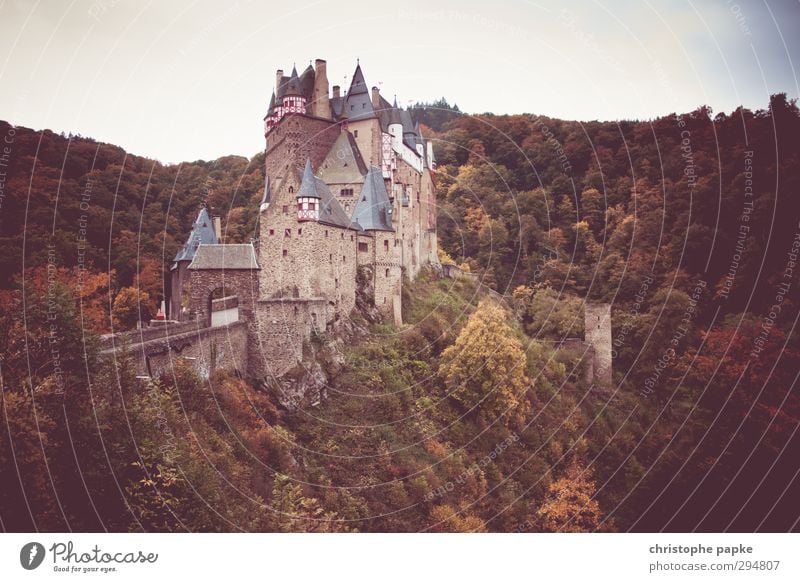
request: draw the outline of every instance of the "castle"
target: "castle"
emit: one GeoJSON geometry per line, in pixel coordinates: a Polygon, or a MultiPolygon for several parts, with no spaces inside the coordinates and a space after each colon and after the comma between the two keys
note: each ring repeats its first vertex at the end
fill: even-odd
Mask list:
{"type": "Polygon", "coordinates": [[[236,353],[242,372],[254,378],[279,377],[302,362],[304,346],[313,335],[348,317],[359,300],[398,325],[401,321],[401,285],[404,276],[412,281],[427,264],[438,265],[434,182],[430,173],[435,167],[432,144],[425,139],[407,111],[384,99],[377,87],[368,88],[359,63],[345,92],[338,86],[329,87],[325,61],[320,59],[301,73],[276,72],[275,87],[265,118],[265,186],[259,209],[258,235],[252,244],[222,244],[219,221],[201,208],[185,246],[177,253],[171,271],[168,318],[211,328],[227,326],[245,333],[245,354],[236,353]]]}

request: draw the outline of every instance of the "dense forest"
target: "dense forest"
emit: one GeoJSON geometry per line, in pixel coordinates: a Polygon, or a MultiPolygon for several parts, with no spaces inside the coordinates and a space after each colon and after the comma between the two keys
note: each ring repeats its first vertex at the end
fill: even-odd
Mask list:
{"type": "Polygon", "coordinates": [[[222,219],[225,242],[248,242],[253,236],[263,181],[263,154],[167,166],[88,139],[0,124],[0,273],[0,326],[3,436],[0,440],[0,528],[10,531],[644,531],[797,530],[797,496],[800,348],[796,331],[800,237],[800,115],[796,104],[777,94],[764,110],[714,114],[707,107],[654,120],[580,123],[530,115],[464,115],[443,100],[413,110],[435,147],[441,257],[475,273],[478,281],[439,279],[433,271],[405,286],[402,329],[353,315],[350,338],[316,337],[320,349],[335,348],[322,363],[331,386],[320,406],[289,413],[268,393],[238,377],[217,375],[205,380],[177,363],[173,373],[144,383],[125,356],[98,357],[98,336],[148,320],[164,295],[164,277],[203,201],[222,219]],[[580,356],[552,346],[583,334],[583,304],[587,299],[613,303],[614,381],[610,387],[587,383],[580,356]]]}

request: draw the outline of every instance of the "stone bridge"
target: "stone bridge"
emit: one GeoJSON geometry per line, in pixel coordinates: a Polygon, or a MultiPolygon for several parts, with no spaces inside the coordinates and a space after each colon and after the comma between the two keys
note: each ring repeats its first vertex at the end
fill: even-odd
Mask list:
{"type": "Polygon", "coordinates": [[[110,354],[127,345],[136,364],[137,374],[156,378],[165,372],[169,372],[178,361],[185,360],[203,377],[207,377],[216,370],[236,372],[242,375],[246,373],[248,347],[247,342],[247,324],[243,320],[216,327],[201,327],[198,321],[184,322],[157,323],[150,327],[135,331],[104,336],[101,345],[101,355],[110,354]]]}

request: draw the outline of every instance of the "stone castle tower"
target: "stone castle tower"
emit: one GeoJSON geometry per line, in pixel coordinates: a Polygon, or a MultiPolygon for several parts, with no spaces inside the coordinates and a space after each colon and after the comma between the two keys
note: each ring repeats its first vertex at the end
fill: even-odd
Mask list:
{"type": "Polygon", "coordinates": [[[611,318],[611,303],[597,303],[585,302],[585,343],[593,348],[591,376],[595,382],[606,385],[612,385],[612,341],[611,318]]]}
{"type": "Polygon", "coordinates": [[[431,143],[424,139],[408,111],[386,101],[375,86],[368,90],[360,64],[356,67],[349,90],[343,93],[338,85],[329,90],[325,61],[319,59],[299,75],[295,67],[288,76],[278,69],[274,89],[265,118],[265,187],[260,205],[257,238],[253,244],[223,244],[204,227],[209,217],[202,210],[186,246],[176,255],[171,284],[170,320],[196,320],[209,327],[243,320],[247,325],[247,374],[252,377],[281,376],[302,361],[304,346],[315,331],[323,331],[351,314],[358,297],[368,300],[387,320],[401,324],[401,286],[404,275],[412,281],[426,264],[438,264],[435,194],[431,171],[436,168],[431,143]]]}

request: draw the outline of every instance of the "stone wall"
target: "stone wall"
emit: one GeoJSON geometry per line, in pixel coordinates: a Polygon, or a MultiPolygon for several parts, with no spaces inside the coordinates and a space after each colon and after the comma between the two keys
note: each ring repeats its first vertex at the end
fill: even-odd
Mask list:
{"type": "Polygon", "coordinates": [[[267,210],[261,214],[259,263],[262,267],[259,285],[261,299],[291,298],[298,299],[325,299],[333,303],[344,314],[348,314],[355,304],[355,278],[357,262],[357,231],[318,223],[313,221],[299,222],[297,216],[295,194],[282,187],[267,210]]]}
{"type": "Polygon", "coordinates": [[[117,336],[113,345],[107,345],[103,353],[108,354],[128,343],[130,351],[137,368],[137,374],[150,376],[156,378],[162,374],[171,372],[179,361],[189,363],[203,377],[207,377],[215,371],[225,371],[246,374],[248,365],[248,329],[245,322],[237,322],[217,328],[198,327],[195,321],[185,324],[161,325],[156,328],[148,328],[149,333],[145,338],[136,331],[124,335],[128,342],[124,342],[123,337],[117,336]]]}
{"type": "Polygon", "coordinates": [[[267,174],[273,181],[283,179],[296,165],[302,167],[306,158],[310,158],[313,169],[317,169],[331,148],[340,132],[339,126],[331,121],[299,115],[288,115],[282,119],[274,129],[266,135],[266,146],[265,169],[267,174]]]}
{"type": "MultiPolygon", "coordinates": [[[[258,270],[208,269],[210,270],[190,270],[190,286],[189,294],[192,316],[199,326],[206,327],[211,325],[212,293],[218,289],[224,289],[226,296],[236,296],[238,301],[239,319],[246,324],[248,339],[244,353],[253,356],[253,350],[247,348],[257,343],[257,331],[255,317],[258,294],[258,270]]],[[[245,370],[250,370],[249,363],[245,370]]]]}
{"type": "Polygon", "coordinates": [[[401,248],[394,232],[375,231],[374,236],[374,252],[373,256],[374,276],[375,305],[389,321],[393,321],[397,325],[402,324],[402,319],[395,316],[400,313],[401,302],[402,271],[400,254],[401,248]]]}
{"type": "Polygon", "coordinates": [[[250,359],[249,376],[261,379],[279,377],[302,362],[305,343],[309,341],[314,331],[325,331],[328,321],[332,321],[335,317],[333,308],[323,299],[314,300],[285,298],[286,299],[260,300],[256,313],[258,333],[256,342],[249,347],[253,353],[250,359]]]}

